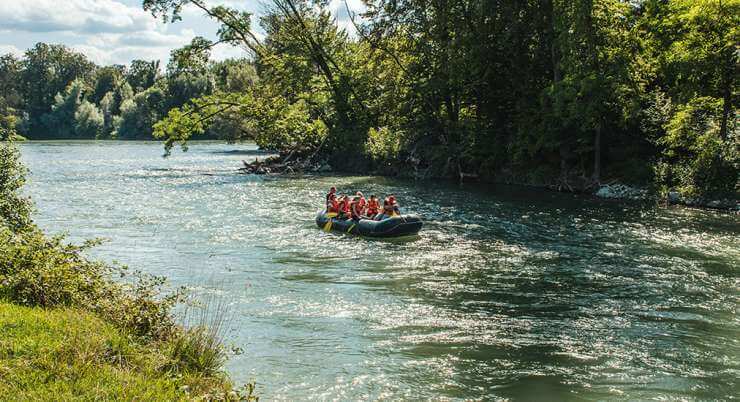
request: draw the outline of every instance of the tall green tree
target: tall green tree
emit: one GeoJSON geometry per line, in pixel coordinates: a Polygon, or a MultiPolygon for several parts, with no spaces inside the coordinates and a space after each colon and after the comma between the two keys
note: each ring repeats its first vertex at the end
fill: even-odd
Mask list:
{"type": "Polygon", "coordinates": [[[136,59],[131,62],[127,72],[126,73],[126,78],[132,90],[136,93],[143,91],[153,86],[157,80],[161,76],[160,71],[160,63],[158,60],[154,61],[148,61],[136,59]]]}
{"type": "Polygon", "coordinates": [[[118,65],[96,68],[93,79],[94,84],[92,85],[93,89],[90,98],[91,102],[98,104],[108,92],[113,92],[121,85],[124,83],[125,66],[118,65]]]}
{"type": "Polygon", "coordinates": [[[23,97],[25,101],[25,111],[28,115],[29,121],[27,133],[32,139],[54,134],[55,127],[44,124],[40,117],[50,112],[55,102],[55,95],[63,91],[70,83],[77,79],[89,80],[95,68],[94,64],[81,54],[70,50],[62,45],[51,45],[43,43],[38,43],[32,48],[26,51],[22,64],[23,68],[21,76],[23,97]]]}

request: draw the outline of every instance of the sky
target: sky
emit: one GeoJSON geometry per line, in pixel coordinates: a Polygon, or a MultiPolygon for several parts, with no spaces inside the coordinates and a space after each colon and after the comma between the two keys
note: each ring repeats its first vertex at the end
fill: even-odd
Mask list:
{"type": "MultiPolygon", "coordinates": [[[[117,64],[128,64],[132,59],[161,60],[162,67],[166,65],[171,51],[190,42],[193,37],[200,36],[215,40],[218,24],[204,15],[202,11],[192,6],[183,9],[182,21],[166,24],[141,8],[142,0],[0,0],[0,54],[12,53],[20,57],[25,50],[40,42],[63,44],[86,55],[92,61],[100,65],[117,64]]],[[[252,19],[253,27],[257,27],[260,15],[265,3],[261,0],[209,0],[208,5],[225,5],[254,13],[252,19]]],[[[224,44],[214,47],[211,58],[217,60],[248,55],[241,49],[224,44]]],[[[329,7],[337,17],[338,24],[347,29],[352,29],[342,0],[331,0],[329,7]]],[[[360,0],[348,0],[351,10],[359,10],[362,6],[360,0]]]]}

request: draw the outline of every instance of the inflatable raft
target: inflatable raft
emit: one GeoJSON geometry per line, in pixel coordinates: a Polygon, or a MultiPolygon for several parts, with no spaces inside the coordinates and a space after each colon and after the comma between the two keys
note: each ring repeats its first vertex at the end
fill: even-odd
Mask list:
{"type": "Polygon", "coordinates": [[[323,229],[363,236],[384,238],[414,235],[419,232],[423,224],[421,218],[417,215],[411,215],[395,216],[378,221],[363,219],[356,221],[350,219],[346,220],[328,217],[326,211],[320,211],[316,218],[316,223],[318,227],[323,229]]]}

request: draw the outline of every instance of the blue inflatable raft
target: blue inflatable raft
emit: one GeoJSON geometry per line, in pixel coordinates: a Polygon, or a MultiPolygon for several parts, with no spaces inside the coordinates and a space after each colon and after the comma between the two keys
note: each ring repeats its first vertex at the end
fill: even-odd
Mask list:
{"type": "Polygon", "coordinates": [[[316,217],[316,223],[319,228],[368,237],[386,238],[408,236],[417,234],[421,229],[423,225],[421,218],[417,215],[406,215],[389,217],[379,221],[364,219],[357,220],[347,219],[330,218],[325,211],[320,211],[316,217]]]}

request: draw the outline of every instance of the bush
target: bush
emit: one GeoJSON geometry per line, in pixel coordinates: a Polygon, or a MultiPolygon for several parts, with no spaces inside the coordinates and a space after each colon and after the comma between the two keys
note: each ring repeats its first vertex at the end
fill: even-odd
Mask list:
{"type": "Polygon", "coordinates": [[[103,114],[99,108],[86,100],[83,100],[77,109],[74,115],[75,125],[75,135],[80,138],[98,138],[102,136],[104,127],[104,118],[103,114]]]}
{"type": "Polygon", "coordinates": [[[661,160],[656,164],[655,170],[656,180],[664,191],[674,188],[685,196],[704,198],[711,196],[735,195],[738,177],[738,138],[732,125],[729,138],[721,139],[719,133],[719,118],[722,108],[721,100],[709,97],[695,98],[690,102],[678,108],[666,125],[666,135],[656,141],[663,147],[661,160]]]}
{"type": "Polygon", "coordinates": [[[155,339],[166,339],[175,325],[169,310],[179,297],[178,293],[163,297],[157,298],[161,291],[162,279],[139,274],[127,275],[125,267],[113,267],[102,263],[87,260],[81,253],[94,243],[90,242],[82,246],[64,244],[64,237],[47,238],[40,230],[33,228],[20,233],[14,233],[8,227],[0,229],[0,298],[25,306],[55,307],[60,306],[80,308],[97,313],[105,319],[137,336],[155,339]],[[130,279],[129,283],[109,280],[114,274],[130,279]]]}
{"type": "MultiPolygon", "coordinates": [[[[4,109],[0,103],[0,141],[22,141],[26,139],[18,134],[16,130],[18,123],[18,118],[13,114],[13,110],[9,109],[4,109]]],[[[0,98],[0,102],[2,103],[2,98],[0,98]]]]}
{"type": "Polygon", "coordinates": [[[154,86],[142,92],[138,93],[131,99],[127,99],[123,100],[120,106],[121,117],[114,124],[115,132],[112,136],[119,139],[150,139],[152,136],[152,127],[159,119],[165,111],[166,94],[164,90],[158,86],[154,86]]]}
{"type": "Polygon", "coordinates": [[[400,141],[401,133],[392,131],[386,127],[382,127],[378,129],[372,128],[368,129],[367,140],[365,146],[366,153],[377,163],[385,164],[397,158],[400,150],[400,141]]]}
{"type": "Polygon", "coordinates": [[[20,155],[18,150],[13,145],[0,143],[0,227],[7,227],[14,231],[19,231],[29,227],[31,223],[30,215],[32,210],[31,201],[20,194],[20,190],[25,182],[25,176],[26,170],[19,162],[20,155]]]}

